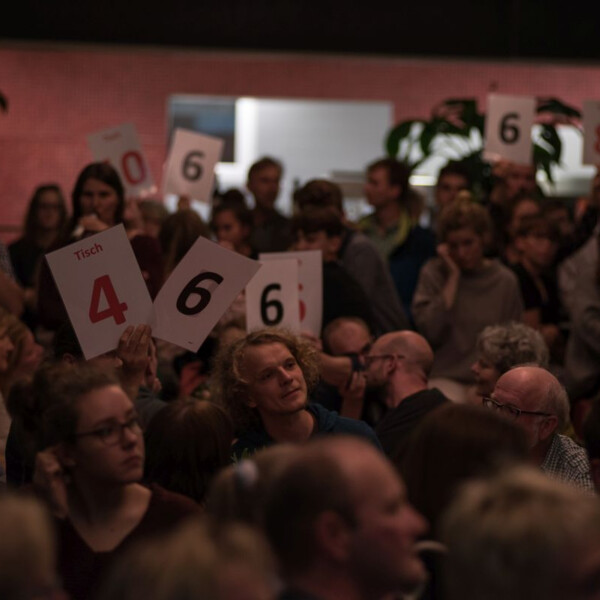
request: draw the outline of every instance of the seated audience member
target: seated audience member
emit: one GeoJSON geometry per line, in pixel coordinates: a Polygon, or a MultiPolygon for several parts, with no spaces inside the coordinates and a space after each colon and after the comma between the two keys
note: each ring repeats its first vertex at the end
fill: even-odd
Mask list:
{"type": "Polygon", "coordinates": [[[543,203],[542,208],[542,213],[546,218],[558,232],[558,238],[556,241],[558,247],[553,266],[554,268],[577,249],[575,241],[575,223],[574,225],[572,210],[565,200],[558,198],[546,198],[543,203]]]}
{"type": "Polygon", "coordinates": [[[208,227],[197,212],[191,209],[177,211],[177,212],[167,217],[163,223],[159,233],[158,238],[164,258],[165,270],[164,275],[165,281],[190,249],[199,237],[211,238],[210,231],[208,227]]]}
{"type": "Polygon", "coordinates": [[[35,416],[37,454],[34,484],[39,493],[46,498],[55,517],[58,542],[59,570],[66,590],[73,600],[89,598],[97,583],[122,550],[138,540],[167,530],[183,519],[198,512],[198,506],[189,499],[153,485],[149,488],[140,485],[144,467],[144,444],[139,418],[131,401],[111,374],[89,365],[80,365],[74,369],[63,365],[54,365],[38,371],[32,383],[29,405],[21,408],[35,416]]]}
{"type": "Polygon", "coordinates": [[[213,479],[209,490],[206,505],[206,512],[210,519],[219,526],[226,523],[239,522],[254,526],[262,527],[265,513],[265,501],[273,481],[297,453],[303,451],[303,447],[297,444],[281,443],[260,450],[250,457],[233,464],[220,471],[213,479]]]}
{"type": "Polygon", "coordinates": [[[232,418],[238,438],[233,447],[233,454],[237,460],[252,455],[256,450],[278,442],[303,442],[317,435],[340,433],[348,433],[365,437],[379,447],[375,434],[365,423],[339,416],[317,404],[308,402],[308,397],[319,377],[319,366],[316,352],[309,343],[282,330],[266,329],[250,333],[244,338],[222,349],[216,357],[212,376],[213,398],[224,406],[232,418]]]}
{"type": "Polygon", "coordinates": [[[159,201],[150,199],[146,199],[139,202],[139,209],[142,221],[143,230],[145,234],[153,238],[158,239],[160,232],[165,221],[169,216],[170,213],[163,203],[159,201]]]}
{"type": "Polygon", "coordinates": [[[360,419],[373,426],[380,411],[379,407],[366,406],[364,397],[366,384],[364,373],[364,357],[370,348],[373,340],[369,327],[363,320],[357,317],[340,317],[330,322],[323,330],[322,341],[323,348],[329,355],[337,357],[349,357],[352,362],[352,371],[349,377],[338,385],[330,385],[324,381],[323,376],[314,394],[314,400],[329,409],[337,411],[343,416],[360,419]]]}
{"type": "Polygon", "coordinates": [[[279,252],[288,250],[293,242],[290,221],[275,209],[275,205],[280,189],[280,182],[283,171],[282,163],[270,157],[264,157],[250,166],[247,181],[247,189],[252,194],[254,201],[254,207],[252,211],[254,224],[249,245],[258,253],[265,252],[279,252]]]}
{"type": "Polygon", "coordinates": [[[28,207],[23,226],[23,235],[8,246],[9,255],[18,284],[22,287],[25,293],[26,310],[23,319],[30,327],[35,328],[36,323],[35,316],[36,292],[39,267],[44,254],[56,241],[60,237],[64,235],[68,216],[65,202],[62,192],[56,184],[40,185],[35,190],[28,207]]]}
{"type": "Polygon", "coordinates": [[[236,524],[217,529],[204,522],[190,521],[173,531],[131,548],[115,566],[101,587],[97,600],[223,600],[275,600],[275,587],[274,563],[268,544],[258,532],[242,525],[236,524]]]}
{"type": "Polygon", "coordinates": [[[430,522],[432,539],[439,539],[439,527],[441,518],[460,486],[470,479],[490,475],[514,463],[524,463],[528,460],[527,443],[524,433],[517,425],[479,406],[448,403],[425,416],[410,440],[402,462],[398,465],[407,486],[410,501],[430,522]]]}
{"type": "Polygon", "coordinates": [[[321,208],[311,207],[295,216],[292,222],[293,229],[295,236],[295,250],[301,251],[312,250],[321,250],[323,262],[323,312],[322,325],[324,329],[333,319],[344,316],[357,316],[372,325],[372,311],[365,291],[360,285],[344,268],[338,261],[338,257],[342,242],[343,232],[343,224],[341,218],[335,209],[328,207],[321,208]]]}
{"type": "Polygon", "coordinates": [[[434,218],[432,218],[432,226],[437,219],[438,214],[448,205],[454,201],[459,192],[466,190],[471,192],[472,186],[472,181],[469,169],[466,164],[456,161],[449,161],[445,166],[440,169],[437,180],[434,193],[435,207],[434,218]]]}
{"type": "Polygon", "coordinates": [[[231,462],[231,447],[234,437],[233,424],[224,409],[212,402],[192,399],[174,400],[164,407],[149,424],[144,435],[146,448],[145,479],[148,483],[156,483],[168,490],[190,497],[198,503],[203,505],[212,477],[231,462]]]}
{"type": "Polygon", "coordinates": [[[570,318],[570,331],[565,356],[566,385],[572,404],[594,397],[600,390],[600,371],[598,367],[600,356],[600,267],[598,236],[594,235],[584,247],[563,262],[559,271],[562,299],[570,318]]]}
{"type": "MultiPolygon", "coordinates": [[[[73,212],[67,234],[56,241],[54,250],[89,236],[106,230],[123,222],[125,205],[125,189],[118,173],[108,162],[90,163],[80,172],[73,188],[72,197],[73,212]]],[[[130,233],[129,240],[152,299],[156,296],[163,282],[163,259],[159,245],[155,239],[136,230],[130,233]]],[[[43,262],[40,271],[39,285],[42,293],[38,294],[38,313],[41,325],[53,331],[67,318],[66,310],[47,264],[43,262]]]]}
{"type": "Polygon", "coordinates": [[[0,596],[3,600],[54,599],[59,600],[63,598],[56,569],[56,553],[53,534],[49,517],[43,505],[36,499],[14,494],[5,493],[0,496],[0,596]]]}
{"type": "Polygon", "coordinates": [[[557,481],[553,481],[529,468],[522,467],[501,474],[492,480],[470,483],[454,502],[444,519],[443,538],[448,548],[445,570],[448,600],[480,599],[491,600],[530,600],[537,597],[546,600],[592,600],[598,596],[598,558],[600,547],[600,505],[595,497],[557,481]]]}
{"type": "Polygon", "coordinates": [[[583,440],[590,464],[591,475],[596,491],[600,493],[600,396],[594,399],[583,424],[583,440]]]}
{"type": "Polygon", "coordinates": [[[522,323],[512,322],[503,325],[492,325],[485,328],[477,338],[477,359],[470,368],[475,376],[474,402],[480,404],[482,396],[490,396],[499,377],[515,366],[526,364],[532,364],[547,369],[549,365],[549,355],[547,346],[540,333],[534,329],[522,323]]]}
{"type": "Polygon", "coordinates": [[[591,183],[589,197],[578,198],[575,203],[574,212],[575,229],[573,239],[572,251],[576,251],[588,242],[597,230],[598,220],[598,216],[600,212],[600,165],[596,165],[596,172],[590,183],[591,183]]]}
{"type": "Polygon", "coordinates": [[[572,440],[559,432],[564,430],[569,420],[569,400],[563,387],[551,373],[540,367],[524,366],[511,369],[499,378],[491,396],[483,397],[483,404],[489,408],[500,412],[508,418],[512,419],[523,428],[527,436],[531,461],[549,475],[586,489],[593,489],[589,463],[584,450],[572,440]]]}
{"type": "Polygon", "coordinates": [[[385,452],[395,464],[399,464],[405,452],[409,437],[415,428],[428,413],[447,402],[447,398],[438,390],[428,388],[428,376],[433,363],[433,352],[425,339],[415,332],[405,331],[385,334],[376,340],[365,358],[365,372],[367,383],[367,397],[376,395],[387,410],[376,426],[376,433],[385,452]]]}
{"type": "Polygon", "coordinates": [[[441,243],[438,247],[438,257],[431,259],[422,270],[413,301],[413,314],[418,331],[423,334],[433,348],[435,355],[430,385],[437,387],[451,400],[464,402],[473,379],[470,368],[476,358],[475,346],[478,335],[486,326],[521,319],[523,307],[517,280],[514,274],[498,261],[484,257],[485,241],[490,232],[489,216],[483,207],[467,199],[459,198],[441,213],[438,225],[438,236],[441,243]]]}
{"type": "Polygon", "coordinates": [[[533,195],[527,194],[523,194],[518,196],[508,203],[505,208],[506,214],[505,218],[504,231],[500,257],[509,267],[518,263],[521,255],[521,251],[516,244],[516,238],[524,220],[541,214],[541,205],[533,195]]]}
{"type": "Polygon", "coordinates": [[[246,257],[254,259],[258,259],[258,254],[251,246],[250,241],[253,224],[252,212],[243,204],[231,201],[229,202],[222,201],[213,206],[210,226],[216,237],[219,244],[246,257]]]}
{"type": "Polygon", "coordinates": [[[266,503],[264,528],[280,565],[285,588],[280,598],[284,600],[313,598],[323,600],[348,599],[371,600],[412,590],[426,579],[425,569],[416,552],[415,543],[426,530],[426,522],[408,503],[404,486],[390,463],[370,445],[360,440],[341,437],[336,439],[322,439],[307,445],[284,469],[271,485],[266,503]]]}
{"type": "Polygon", "coordinates": [[[320,208],[330,207],[336,210],[342,220],[343,228],[340,247],[338,253],[338,259],[346,270],[361,286],[367,295],[373,315],[373,325],[378,335],[388,332],[408,328],[408,322],[397,293],[386,262],[382,258],[371,240],[361,232],[349,226],[344,213],[342,191],[336,184],[326,180],[315,179],[309,181],[294,193],[295,206],[301,212],[314,207],[320,208]]]}
{"type": "Polygon", "coordinates": [[[394,159],[386,158],[371,163],[367,168],[367,180],[364,191],[368,203],[374,208],[374,212],[360,220],[359,227],[370,240],[374,243],[383,259],[387,262],[406,315],[410,318],[412,301],[421,268],[428,259],[435,255],[435,236],[431,230],[423,228],[410,216],[407,204],[410,190],[409,185],[409,170],[404,164],[394,159]]]}
{"type": "Polygon", "coordinates": [[[515,235],[514,243],[519,253],[520,258],[513,266],[513,270],[517,276],[524,302],[523,321],[541,333],[555,362],[562,365],[564,354],[565,336],[559,325],[564,319],[555,273],[552,270],[557,249],[558,231],[545,216],[538,215],[523,218],[520,226],[515,235]]]}
{"type": "Polygon", "coordinates": [[[4,243],[0,240],[0,308],[9,312],[17,316],[21,316],[25,310],[26,302],[25,291],[17,282],[8,251],[4,243]]]}

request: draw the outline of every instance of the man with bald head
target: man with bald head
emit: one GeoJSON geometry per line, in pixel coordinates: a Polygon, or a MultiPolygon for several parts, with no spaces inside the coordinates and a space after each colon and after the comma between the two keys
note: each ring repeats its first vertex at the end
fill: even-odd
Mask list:
{"type": "Polygon", "coordinates": [[[264,528],[281,567],[285,588],[278,600],[377,600],[387,595],[411,590],[425,580],[426,572],[414,546],[427,529],[426,521],[408,502],[404,485],[394,468],[381,453],[360,439],[341,436],[307,443],[274,480],[267,491],[263,517],[264,528]]]}
{"type": "Polygon", "coordinates": [[[559,433],[569,422],[569,401],[565,390],[556,378],[546,369],[533,366],[523,366],[511,369],[499,378],[491,396],[483,398],[483,405],[498,411],[517,422],[526,432],[532,461],[548,474],[564,481],[592,490],[593,486],[590,471],[590,466],[584,449],[569,438],[559,433]]]}
{"type": "Polygon", "coordinates": [[[437,389],[428,389],[428,378],[433,362],[433,351],[425,338],[414,332],[406,330],[385,334],[375,341],[365,359],[365,372],[369,393],[379,397],[389,410],[376,427],[376,433],[386,453],[396,465],[400,463],[405,452],[409,436],[422,418],[432,410],[448,401],[446,397],[437,389]]]}

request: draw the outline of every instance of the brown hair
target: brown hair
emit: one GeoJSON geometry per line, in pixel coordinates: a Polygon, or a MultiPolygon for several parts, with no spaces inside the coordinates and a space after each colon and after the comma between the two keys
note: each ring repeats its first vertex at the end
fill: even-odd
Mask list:
{"type": "Polygon", "coordinates": [[[338,210],[340,214],[343,214],[343,195],[340,187],[334,183],[330,181],[322,179],[314,179],[309,181],[294,192],[293,197],[294,203],[300,211],[310,206],[320,207],[329,206],[338,210]]]}
{"type": "Polygon", "coordinates": [[[234,437],[233,425],[230,418],[224,409],[212,402],[188,398],[171,402],[158,413],[150,422],[145,432],[146,450],[145,477],[148,481],[157,483],[169,490],[188,496],[199,503],[203,503],[212,477],[221,469],[230,463],[231,447],[234,437]]]}
{"type": "Polygon", "coordinates": [[[478,235],[484,238],[488,236],[492,229],[491,219],[487,210],[482,206],[471,199],[471,194],[459,194],[456,199],[445,207],[441,212],[438,225],[438,238],[445,243],[449,233],[462,229],[471,229],[478,235]]]}

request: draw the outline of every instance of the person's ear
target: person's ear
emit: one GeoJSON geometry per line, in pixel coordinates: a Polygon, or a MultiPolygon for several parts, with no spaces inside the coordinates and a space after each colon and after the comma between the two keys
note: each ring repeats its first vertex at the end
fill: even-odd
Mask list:
{"type": "Polygon", "coordinates": [[[348,522],[338,512],[331,510],[326,510],[317,516],[313,524],[314,534],[314,538],[319,552],[325,555],[335,562],[340,563],[347,561],[351,550],[352,529],[348,522]]]}
{"type": "Polygon", "coordinates": [[[541,440],[545,440],[549,438],[556,430],[558,426],[558,418],[554,415],[544,418],[540,426],[539,432],[541,440]]]}

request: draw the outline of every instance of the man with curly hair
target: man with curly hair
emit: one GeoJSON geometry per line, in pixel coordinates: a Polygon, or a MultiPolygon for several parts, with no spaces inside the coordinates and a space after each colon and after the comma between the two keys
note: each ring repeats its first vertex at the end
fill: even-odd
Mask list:
{"type": "Polygon", "coordinates": [[[317,435],[336,433],[354,434],[368,438],[379,448],[379,444],[373,430],[363,422],[343,417],[314,403],[309,403],[309,393],[319,379],[318,354],[309,343],[283,330],[275,329],[264,329],[249,334],[244,338],[223,349],[216,358],[212,379],[214,397],[223,404],[232,417],[238,437],[233,447],[234,458],[238,459],[251,455],[258,449],[280,442],[303,442],[317,435]]]}

